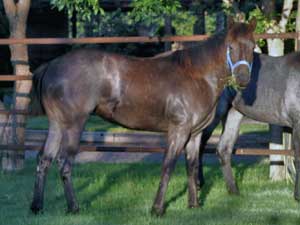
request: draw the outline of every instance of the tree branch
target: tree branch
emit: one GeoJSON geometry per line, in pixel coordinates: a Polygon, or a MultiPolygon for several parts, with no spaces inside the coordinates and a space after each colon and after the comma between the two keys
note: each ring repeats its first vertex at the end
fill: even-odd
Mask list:
{"type": "Polygon", "coordinates": [[[19,0],[16,7],[18,8],[16,9],[18,14],[22,19],[26,21],[27,19],[28,14],[31,3],[31,0],[19,0]]]}
{"type": "Polygon", "coordinates": [[[8,17],[14,17],[16,14],[17,10],[16,5],[13,0],[3,0],[3,4],[4,4],[5,11],[8,17]]]}
{"type": "Polygon", "coordinates": [[[280,25],[281,32],[285,32],[286,30],[286,24],[287,26],[289,16],[290,16],[293,5],[293,1],[295,0],[284,0],[282,12],[281,16],[281,20],[279,22],[279,27],[280,25]]]}
{"type": "Polygon", "coordinates": [[[296,32],[300,32],[300,0],[298,0],[297,9],[296,24],[296,32]]]}

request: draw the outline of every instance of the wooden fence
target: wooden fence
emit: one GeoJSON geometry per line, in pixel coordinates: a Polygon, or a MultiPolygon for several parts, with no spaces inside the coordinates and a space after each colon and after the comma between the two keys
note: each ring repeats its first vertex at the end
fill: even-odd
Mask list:
{"type": "MultiPolygon", "coordinates": [[[[195,35],[191,36],[180,36],[158,37],[101,37],[79,38],[36,38],[14,39],[0,39],[0,45],[23,44],[30,45],[69,44],[87,44],[130,43],[146,43],[169,42],[186,42],[199,41],[207,39],[209,35],[195,35]]],[[[99,151],[132,152],[165,152],[165,144],[161,141],[152,141],[154,139],[149,136],[145,135],[142,137],[148,139],[148,141],[140,143],[140,137],[136,139],[136,144],[131,144],[119,142],[95,144],[93,141],[85,145],[81,145],[80,150],[83,151],[99,151]]],[[[253,149],[244,148],[235,150],[235,154],[242,155],[293,155],[293,150],[285,150],[253,149]]],[[[282,39],[293,39],[300,40],[300,33],[283,33],[281,34],[256,34],[254,39],[273,39],[277,38],[282,39]]],[[[0,145],[0,150],[6,149],[15,150],[41,150],[43,146],[40,144],[31,144],[27,145],[0,145]]],[[[28,80],[32,79],[32,76],[28,75],[0,75],[0,81],[15,81],[28,80]]],[[[0,110],[0,114],[19,114],[28,115],[28,112],[23,110],[0,110]]]]}

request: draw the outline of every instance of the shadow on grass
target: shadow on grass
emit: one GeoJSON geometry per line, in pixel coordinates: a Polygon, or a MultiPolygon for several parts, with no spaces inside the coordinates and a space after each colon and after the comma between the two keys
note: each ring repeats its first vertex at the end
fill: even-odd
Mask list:
{"type": "MultiPolygon", "coordinates": [[[[141,180],[141,178],[146,180],[148,179],[152,179],[152,180],[158,177],[159,177],[159,171],[157,167],[149,169],[150,170],[145,171],[145,166],[144,166],[137,164],[129,164],[124,168],[115,170],[109,174],[105,174],[105,178],[104,182],[100,187],[93,191],[93,193],[88,194],[88,197],[82,202],[80,203],[86,208],[88,208],[91,202],[98,197],[100,197],[104,195],[108,192],[115,186],[119,187],[121,188],[123,184],[129,176],[132,180],[141,180]]],[[[90,176],[89,179],[92,183],[92,181],[96,178],[94,173],[91,177],[88,173],[87,176],[90,176]]],[[[76,187],[76,192],[78,192],[77,188],[76,187]]],[[[148,166],[151,167],[151,165],[148,166]]]]}
{"type": "Polygon", "coordinates": [[[215,180],[221,178],[222,176],[220,169],[212,166],[209,166],[206,170],[206,167],[204,171],[205,182],[204,186],[201,187],[199,201],[200,199],[200,205],[203,206],[204,206],[208,195],[209,195],[210,191],[214,184],[215,180]]]}
{"type": "Polygon", "coordinates": [[[183,189],[178,192],[172,197],[168,200],[167,200],[165,204],[166,209],[167,211],[167,209],[170,205],[173,201],[174,202],[181,197],[186,194],[187,190],[187,185],[186,185],[182,188],[183,189]]]}
{"type": "MultiPolygon", "coordinates": [[[[128,164],[120,169],[115,169],[114,171],[105,174],[105,178],[103,183],[89,194],[83,194],[87,196],[78,204],[82,206],[82,208],[87,209],[91,207],[91,202],[99,197],[103,196],[115,187],[122,187],[128,178],[134,180],[134,183],[143,183],[142,179],[143,180],[151,180],[151,183],[155,183],[152,194],[154,200],[160,178],[160,165],[153,168],[152,164],[146,164],[147,166],[140,164],[128,164]],[[146,169],[149,167],[149,170],[146,169]]],[[[215,166],[210,166],[205,168],[206,184],[201,188],[199,196],[200,205],[204,206],[207,198],[215,182],[223,178],[220,168],[215,166]]],[[[86,180],[80,184],[75,186],[75,193],[79,194],[85,191],[88,187],[99,175],[96,173],[91,173],[85,174],[86,172],[80,175],[85,176],[86,180]]],[[[169,199],[166,199],[166,209],[174,202],[186,194],[187,194],[187,177],[185,174],[185,184],[180,190],[176,190],[169,199]]],[[[244,172],[251,164],[239,164],[235,166],[237,171],[238,177],[236,178],[239,184],[242,181],[244,172]]],[[[55,200],[65,200],[63,195],[55,200]]],[[[76,180],[76,173],[74,177],[76,180]]],[[[85,167],[82,164],[81,167],[85,167]]],[[[185,167],[182,169],[185,170],[185,167]]]]}
{"type": "MultiPolygon", "coordinates": [[[[160,166],[152,167],[151,164],[146,164],[147,166],[139,164],[129,164],[124,168],[118,169],[106,175],[104,183],[99,187],[91,193],[82,201],[80,203],[85,209],[89,208],[92,201],[99,197],[103,196],[115,187],[122,187],[128,178],[135,180],[134,183],[143,182],[142,180],[152,180],[151,183],[155,183],[152,194],[154,200],[160,178],[160,173],[161,171],[160,166]],[[145,169],[149,166],[149,170],[145,169]]],[[[213,186],[216,179],[220,179],[222,177],[221,172],[214,167],[207,167],[207,171],[205,173],[209,174],[206,184],[200,192],[200,196],[201,204],[204,205],[206,198],[210,192],[210,191],[213,186]]],[[[172,203],[176,201],[187,193],[187,177],[185,177],[185,183],[183,187],[179,190],[175,190],[171,197],[168,200],[166,197],[166,208],[168,208],[172,203]]],[[[76,192],[78,193],[88,187],[89,184],[96,178],[96,174],[91,175],[87,174],[86,176],[89,176],[88,180],[90,180],[83,183],[87,186],[81,185],[79,190],[76,186],[76,192]]],[[[185,170],[184,166],[181,170],[185,170]]],[[[172,178],[175,176],[171,176],[171,182],[172,178]]]]}

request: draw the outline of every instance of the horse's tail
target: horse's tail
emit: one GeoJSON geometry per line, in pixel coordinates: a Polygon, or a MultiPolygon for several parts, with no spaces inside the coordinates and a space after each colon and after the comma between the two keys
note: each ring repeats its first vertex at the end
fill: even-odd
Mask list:
{"type": "Polygon", "coordinates": [[[40,66],[34,71],[32,79],[31,101],[29,108],[29,111],[30,115],[43,115],[45,114],[45,110],[43,106],[42,99],[42,88],[43,80],[44,76],[47,71],[49,64],[50,63],[45,63],[40,66]]]}

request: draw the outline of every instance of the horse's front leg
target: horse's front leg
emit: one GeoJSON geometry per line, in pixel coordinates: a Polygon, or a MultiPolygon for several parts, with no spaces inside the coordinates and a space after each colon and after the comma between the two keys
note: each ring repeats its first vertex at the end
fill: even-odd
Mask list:
{"type": "Polygon", "coordinates": [[[298,124],[294,126],[293,131],[293,140],[294,150],[295,162],[296,176],[295,183],[294,196],[295,200],[300,201],[300,125],[298,124]]]}
{"type": "Polygon", "coordinates": [[[232,172],[231,163],[231,157],[234,145],[238,137],[239,133],[239,129],[243,116],[243,115],[234,109],[232,108],[229,113],[224,127],[224,131],[220,139],[217,149],[217,151],[221,165],[223,174],[229,194],[239,194],[239,191],[237,186],[232,172]]]}
{"type": "Polygon", "coordinates": [[[165,195],[171,174],[173,171],[175,167],[176,161],[178,157],[182,151],[188,139],[190,133],[190,129],[184,126],[173,126],[173,127],[169,129],[168,136],[168,148],[165,154],[162,167],[160,184],[157,192],[155,200],[152,207],[152,214],[156,215],[157,216],[161,216],[163,215],[165,211],[164,204],[165,195]]]}
{"type": "Polygon", "coordinates": [[[188,201],[188,205],[190,208],[194,208],[199,207],[199,203],[197,193],[198,170],[199,164],[199,146],[201,137],[201,133],[195,136],[191,136],[185,148],[186,152],[185,157],[186,155],[186,165],[188,177],[188,195],[189,193],[188,201]]]}

